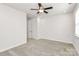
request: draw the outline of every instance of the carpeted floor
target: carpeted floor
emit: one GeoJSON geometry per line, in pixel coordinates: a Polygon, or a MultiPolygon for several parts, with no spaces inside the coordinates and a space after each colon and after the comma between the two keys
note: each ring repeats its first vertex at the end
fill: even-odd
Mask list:
{"type": "Polygon", "coordinates": [[[37,40],[32,39],[28,39],[28,43],[15,48],[9,50],[4,52],[0,53],[0,56],[78,56],[78,55],[73,45],[71,44],[61,42],[48,40],[43,39],[37,40]]]}

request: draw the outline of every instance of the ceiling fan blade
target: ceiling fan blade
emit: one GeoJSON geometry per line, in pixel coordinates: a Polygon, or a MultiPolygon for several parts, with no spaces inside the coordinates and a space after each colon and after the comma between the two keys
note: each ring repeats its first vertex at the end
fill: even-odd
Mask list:
{"type": "Polygon", "coordinates": [[[39,10],[37,9],[30,9],[33,10],[39,10]]]}
{"type": "Polygon", "coordinates": [[[40,12],[37,12],[38,15],[40,12]]]}
{"type": "Polygon", "coordinates": [[[44,10],[51,9],[54,7],[46,7],[48,8],[44,8],[44,10]]]}
{"type": "Polygon", "coordinates": [[[43,5],[40,3],[38,3],[39,8],[43,5]]]}
{"type": "Polygon", "coordinates": [[[45,11],[43,12],[47,13],[49,12],[45,11]]]}

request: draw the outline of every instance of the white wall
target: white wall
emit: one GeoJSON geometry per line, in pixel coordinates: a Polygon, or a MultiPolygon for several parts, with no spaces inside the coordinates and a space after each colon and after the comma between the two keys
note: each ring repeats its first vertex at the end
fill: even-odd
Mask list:
{"type": "Polygon", "coordinates": [[[46,39],[58,41],[70,43],[72,43],[72,36],[74,32],[73,22],[72,15],[73,14],[64,14],[60,15],[56,15],[52,16],[54,15],[47,16],[49,15],[40,17],[39,16],[40,20],[38,20],[38,38],[41,39],[46,39]]]}
{"type": "Polygon", "coordinates": [[[73,41],[73,44],[77,51],[79,53],[79,37],[78,37],[78,32],[79,30],[77,30],[77,28],[78,26],[76,26],[77,21],[76,21],[76,14],[79,7],[79,4],[76,5],[73,12],[73,20],[74,20],[74,23],[73,24],[74,24],[74,36],[73,36],[73,40],[72,41],[73,41]],[[77,30],[77,31],[76,30],[77,30]]]}
{"type": "Polygon", "coordinates": [[[26,35],[27,37],[26,30],[27,32],[26,27],[27,29],[26,22],[27,24],[26,18],[26,14],[22,12],[12,8],[4,5],[2,4],[0,4],[0,52],[4,51],[10,48],[16,47],[16,46],[26,43],[27,40],[25,39],[27,38],[26,35]]]}

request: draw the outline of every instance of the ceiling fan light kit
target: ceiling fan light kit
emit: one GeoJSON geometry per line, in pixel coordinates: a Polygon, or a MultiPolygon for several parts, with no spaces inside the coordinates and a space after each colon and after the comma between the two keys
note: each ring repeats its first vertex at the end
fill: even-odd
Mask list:
{"type": "Polygon", "coordinates": [[[49,13],[47,11],[48,9],[52,9],[54,7],[46,7],[45,9],[41,3],[38,3],[38,5],[39,9],[32,9],[31,7],[31,10],[37,10],[37,14],[42,13],[47,13],[45,14],[49,13]]]}
{"type": "Polygon", "coordinates": [[[44,12],[44,10],[40,10],[42,9],[38,10],[40,13],[44,12]]]}

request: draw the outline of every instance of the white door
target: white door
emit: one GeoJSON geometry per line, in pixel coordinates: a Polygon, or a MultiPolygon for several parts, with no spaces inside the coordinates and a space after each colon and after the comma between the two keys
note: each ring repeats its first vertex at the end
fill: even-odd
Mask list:
{"type": "Polygon", "coordinates": [[[29,20],[28,18],[27,23],[27,38],[32,38],[32,20],[29,20]]]}

